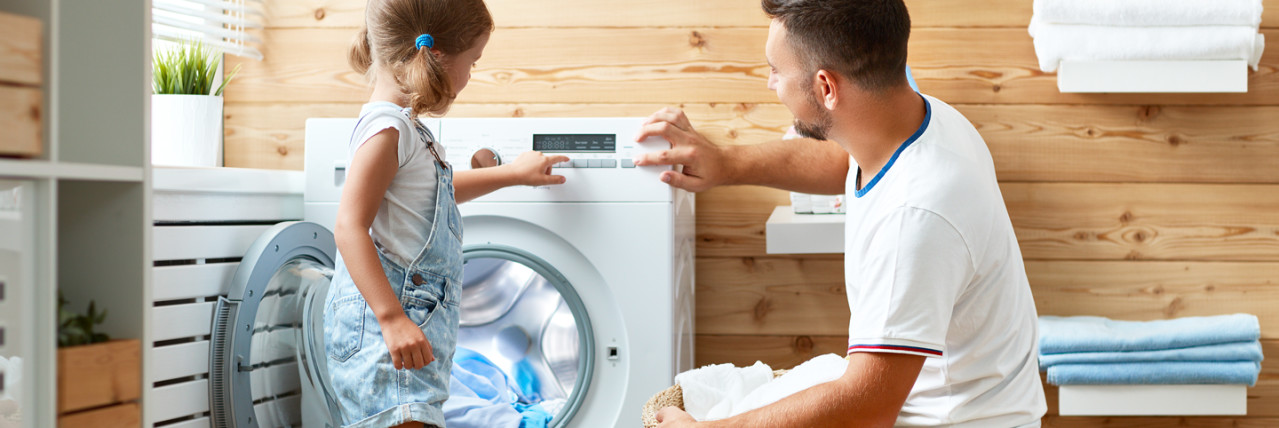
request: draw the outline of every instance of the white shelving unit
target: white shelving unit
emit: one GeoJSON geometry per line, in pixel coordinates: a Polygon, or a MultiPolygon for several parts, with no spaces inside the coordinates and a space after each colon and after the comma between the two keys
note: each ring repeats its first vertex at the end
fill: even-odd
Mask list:
{"type": "MultiPolygon", "coordinates": [[[[69,300],[69,308],[82,313],[91,300],[109,312],[101,329],[114,338],[136,338],[148,345],[151,252],[150,181],[148,120],[149,114],[150,1],[118,2],[43,0],[7,0],[0,4],[0,11],[37,18],[43,23],[43,153],[36,159],[0,159],[0,179],[26,183],[32,194],[35,224],[31,249],[32,282],[23,285],[32,323],[14,327],[32,338],[31,379],[24,379],[34,394],[23,399],[23,427],[57,427],[56,392],[56,327],[58,290],[69,300]]],[[[144,413],[148,399],[145,391],[142,400],[144,413]]],[[[148,349],[142,349],[145,369],[148,349]]]]}

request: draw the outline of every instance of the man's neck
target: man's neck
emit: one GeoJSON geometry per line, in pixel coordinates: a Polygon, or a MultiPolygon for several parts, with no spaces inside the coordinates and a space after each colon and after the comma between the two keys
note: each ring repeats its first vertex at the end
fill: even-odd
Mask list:
{"type": "Polygon", "coordinates": [[[887,163],[897,149],[922,125],[926,112],[926,108],[923,99],[914,90],[904,89],[867,102],[857,103],[834,118],[838,126],[832,129],[830,139],[840,144],[853,158],[860,170],[858,189],[876,175],[887,163]]]}

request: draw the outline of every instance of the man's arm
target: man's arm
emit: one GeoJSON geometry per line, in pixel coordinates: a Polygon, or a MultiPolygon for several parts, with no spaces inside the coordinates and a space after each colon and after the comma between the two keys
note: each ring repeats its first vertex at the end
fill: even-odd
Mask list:
{"type": "Polygon", "coordinates": [[[845,192],[845,181],[849,168],[849,154],[835,142],[807,139],[779,140],[757,145],[735,146],[719,146],[710,142],[693,128],[681,110],[669,108],[653,113],[642,129],[636,140],[642,140],[651,136],[660,136],[672,144],[672,149],[642,155],[636,159],[636,165],[684,165],[683,170],[663,172],[661,179],[674,187],[696,192],[720,185],[747,184],[760,185],[793,191],[818,194],[839,194],[845,192]]]}
{"type": "Polygon", "coordinates": [[[688,414],[672,406],[658,413],[659,428],[695,427],[704,428],[825,427],[839,428],[854,427],[892,427],[922,368],[925,357],[905,354],[856,352],[850,355],[847,371],[840,379],[806,389],[767,406],[724,420],[696,423],[688,414]]]}

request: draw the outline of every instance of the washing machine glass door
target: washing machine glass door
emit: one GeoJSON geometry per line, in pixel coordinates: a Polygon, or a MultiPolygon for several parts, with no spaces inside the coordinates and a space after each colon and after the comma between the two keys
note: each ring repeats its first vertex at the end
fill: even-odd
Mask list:
{"type": "Polygon", "coordinates": [[[477,360],[496,366],[509,378],[519,401],[525,404],[538,404],[553,417],[551,426],[565,426],[572,418],[584,399],[593,369],[595,347],[589,318],[582,300],[565,277],[545,261],[525,251],[509,247],[488,245],[467,248],[464,252],[465,266],[456,361],[477,360]]]}
{"type": "Polygon", "coordinates": [[[274,225],[255,242],[240,263],[226,296],[218,299],[210,348],[210,413],[213,427],[336,427],[337,413],[328,384],[323,343],[323,304],[333,272],[335,250],[332,234],[319,225],[302,221],[274,225]]]}

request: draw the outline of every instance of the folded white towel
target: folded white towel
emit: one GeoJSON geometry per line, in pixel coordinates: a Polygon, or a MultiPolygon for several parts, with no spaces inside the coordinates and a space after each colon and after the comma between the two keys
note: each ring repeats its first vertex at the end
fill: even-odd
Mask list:
{"type": "Polygon", "coordinates": [[[739,405],[735,406],[733,415],[742,413],[771,404],[793,394],[820,384],[835,380],[843,376],[847,369],[848,362],[844,357],[834,354],[825,354],[813,358],[797,366],[781,376],[759,387],[743,398],[739,405]]]}
{"type": "Polygon", "coordinates": [[[1256,28],[1237,26],[1157,27],[1124,27],[1044,23],[1033,18],[1030,28],[1041,70],[1048,72],[1055,71],[1062,60],[1246,60],[1253,69],[1257,69],[1264,46],[1264,36],[1257,33],[1256,28]]]}
{"type": "Polygon", "coordinates": [[[681,373],[675,377],[675,381],[682,389],[685,411],[698,421],[723,419],[733,415],[733,407],[749,393],[772,379],[772,369],[760,361],[749,367],[738,368],[730,364],[711,365],[681,373]]]}
{"type": "Polygon", "coordinates": [[[1229,25],[1246,26],[1255,28],[1259,26],[1263,9],[1262,0],[1039,0],[1035,0],[1033,5],[1035,18],[1047,23],[1060,23],[1117,26],[1176,26],[1229,25]]]}

